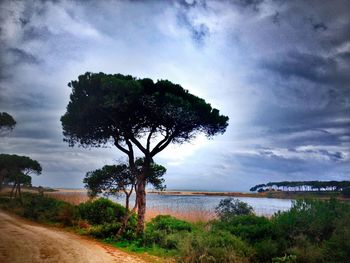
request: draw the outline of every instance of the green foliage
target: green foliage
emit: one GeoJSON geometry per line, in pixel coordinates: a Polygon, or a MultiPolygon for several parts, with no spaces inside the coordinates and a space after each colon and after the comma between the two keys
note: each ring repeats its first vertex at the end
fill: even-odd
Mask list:
{"type": "Polygon", "coordinates": [[[91,224],[96,225],[108,223],[120,222],[124,216],[126,211],[124,207],[105,198],[100,198],[93,201],[89,201],[81,204],[78,206],[79,214],[82,219],[87,220],[91,224]]]}
{"type": "Polygon", "coordinates": [[[348,188],[344,188],[342,191],[342,195],[345,197],[346,197],[350,198],[350,187],[346,187],[348,188]]]}
{"type": "Polygon", "coordinates": [[[272,222],[268,219],[264,217],[260,217],[253,215],[244,215],[242,216],[236,216],[232,217],[227,220],[222,220],[214,221],[212,226],[214,230],[223,230],[228,231],[232,234],[240,237],[245,240],[249,242],[254,242],[268,238],[273,238],[273,226],[272,222]]]}
{"type": "Polygon", "coordinates": [[[115,222],[113,223],[106,223],[92,226],[89,230],[89,234],[96,238],[103,239],[115,236],[121,225],[121,223],[119,222],[115,222]]]}
{"type": "Polygon", "coordinates": [[[230,262],[249,262],[249,259],[253,256],[254,252],[247,244],[237,237],[234,236],[227,232],[222,231],[218,232],[197,231],[185,236],[179,243],[179,260],[182,262],[230,262]]]}
{"type": "Polygon", "coordinates": [[[260,262],[258,263],[267,262],[271,262],[271,258],[272,258],[281,254],[280,253],[279,245],[278,241],[270,239],[267,236],[266,238],[259,241],[255,241],[251,242],[252,245],[255,251],[254,260],[254,262],[260,262]]]}
{"type": "Polygon", "coordinates": [[[257,262],[270,262],[272,257],[279,255],[279,243],[275,241],[274,226],[272,222],[268,218],[256,216],[251,214],[252,215],[233,216],[226,220],[217,220],[212,222],[212,231],[216,232],[221,231],[226,231],[240,238],[250,244],[254,248],[256,252],[253,259],[257,262]]]}
{"type": "Polygon", "coordinates": [[[146,229],[144,235],[144,243],[149,246],[156,244],[164,248],[171,249],[176,248],[178,240],[178,235],[180,232],[180,235],[184,233],[193,231],[193,226],[189,223],[185,221],[177,219],[171,216],[167,215],[159,215],[154,218],[146,225],[146,229]]]}
{"type": "Polygon", "coordinates": [[[329,239],[325,242],[324,246],[323,255],[327,262],[350,262],[350,212],[343,217],[336,220],[336,228],[329,239]]]}
{"type": "Polygon", "coordinates": [[[242,215],[248,215],[253,213],[253,208],[246,203],[234,198],[225,198],[220,201],[219,205],[215,208],[215,212],[218,217],[222,220],[230,220],[231,217],[242,215]]]}
{"type": "MultiPolygon", "coordinates": [[[[180,86],[165,80],[161,80],[155,83],[150,79],[136,79],[135,77],[118,74],[88,73],[79,76],[77,81],[72,81],[68,84],[72,89],[67,111],[61,118],[65,138],[71,144],[77,143],[89,146],[99,146],[107,142],[111,137],[118,141],[128,139],[134,142],[134,139],[143,137],[150,129],[154,135],[166,131],[170,137],[170,142],[182,142],[190,139],[195,136],[196,132],[202,132],[210,136],[220,133],[224,133],[228,124],[228,117],[220,115],[218,110],[213,108],[202,99],[191,94],[180,86]]],[[[151,156],[162,150],[159,146],[151,156]]]]}
{"type": "Polygon", "coordinates": [[[5,112],[0,112],[0,134],[1,134],[6,130],[11,130],[15,127],[16,123],[16,122],[11,115],[5,112]]]}
{"type": "Polygon", "coordinates": [[[120,191],[125,189],[134,185],[135,180],[135,176],[131,172],[129,168],[126,164],[121,164],[119,165],[106,165],[101,168],[91,172],[87,173],[84,179],[85,186],[89,191],[89,195],[94,197],[102,193],[106,195],[118,195],[120,191]]]}
{"type": "Polygon", "coordinates": [[[64,225],[70,226],[74,224],[75,220],[77,220],[77,212],[75,206],[49,197],[48,196],[29,193],[24,192],[22,196],[23,196],[23,203],[19,203],[19,199],[8,199],[3,198],[4,201],[0,202],[1,207],[15,212],[21,216],[37,221],[41,222],[52,223],[60,223],[64,225]]]}
{"type": "Polygon", "coordinates": [[[16,185],[19,190],[21,185],[31,186],[31,177],[29,174],[33,173],[38,175],[41,174],[42,168],[40,164],[36,160],[32,160],[32,159],[26,156],[22,156],[5,154],[0,154],[0,189],[4,181],[8,184],[16,185]]]}
{"type": "MultiPolygon", "coordinates": [[[[137,174],[133,173],[131,168],[127,164],[123,163],[116,165],[106,165],[101,168],[91,172],[87,173],[84,179],[85,186],[89,191],[89,196],[95,196],[99,194],[110,195],[118,195],[122,191],[128,190],[127,192],[131,193],[130,189],[134,189],[136,183],[136,179],[137,175],[142,173],[143,167],[143,158],[137,158],[135,162],[137,174]]],[[[147,178],[147,183],[151,184],[156,189],[161,190],[165,189],[163,176],[166,172],[166,168],[161,165],[155,163],[151,163],[150,172],[147,178]]]]}
{"type": "Polygon", "coordinates": [[[342,217],[345,211],[349,210],[349,206],[334,199],[328,201],[316,200],[300,200],[294,201],[292,208],[288,211],[276,214],[273,219],[275,222],[277,234],[281,236],[285,236],[292,242],[297,236],[303,235],[313,242],[321,242],[324,240],[329,238],[336,227],[335,222],[336,219],[342,217]]]}

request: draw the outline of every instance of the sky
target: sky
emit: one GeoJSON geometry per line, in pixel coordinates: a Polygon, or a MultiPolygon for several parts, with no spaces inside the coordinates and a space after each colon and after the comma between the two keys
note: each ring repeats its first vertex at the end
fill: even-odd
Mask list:
{"type": "Polygon", "coordinates": [[[256,184],[286,180],[350,180],[350,0],[321,1],[311,0],[197,0],[142,1],[132,0],[70,1],[60,0],[44,1],[40,0],[18,1],[2,0],[0,4],[0,112],[6,111],[16,119],[17,125],[13,131],[0,139],[0,152],[27,156],[39,161],[43,168],[41,176],[33,175],[33,185],[80,188],[86,172],[125,160],[125,156],[110,144],[103,148],[90,148],[70,147],[63,140],[60,118],[65,112],[71,90],[66,84],[86,72],[97,72],[129,74],[139,78],[168,79],[204,99],[230,118],[226,133],[210,139],[200,135],[190,143],[170,146],[156,156],[155,161],[167,168],[166,183],[168,189],[247,191],[256,184]]]}

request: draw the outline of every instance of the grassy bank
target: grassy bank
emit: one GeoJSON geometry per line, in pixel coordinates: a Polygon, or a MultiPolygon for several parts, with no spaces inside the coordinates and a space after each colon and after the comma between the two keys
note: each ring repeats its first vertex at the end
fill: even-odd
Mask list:
{"type": "Polygon", "coordinates": [[[121,206],[106,199],[102,199],[75,205],[46,196],[29,193],[23,193],[23,205],[16,199],[11,200],[5,196],[0,197],[0,208],[13,212],[21,216],[40,222],[52,224],[68,228],[82,235],[88,235],[128,251],[137,252],[144,252],[180,262],[321,262],[350,262],[350,204],[333,199],[329,200],[297,200],[289,211],[277,213],[270,218],[260,217],[250,213],[246,214],[230,214],[205,223],[192,223],[169,216],[157,216],[148,222],[143,236],[135,236],[136,219],[132,218],[125,233],[120,237],[115,236],[125,209],[121,206]]]}

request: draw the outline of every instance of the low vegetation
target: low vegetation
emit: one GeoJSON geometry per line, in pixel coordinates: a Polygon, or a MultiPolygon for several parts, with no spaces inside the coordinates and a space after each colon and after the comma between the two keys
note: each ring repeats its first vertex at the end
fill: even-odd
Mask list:
{"type": "Polygon", "coordinates": [[[5,196],[0,197],[0,208],[10,210],[22,216],[41,222],[65,226],[73,229],[80,234],[89,235],[114,245],[128,250],[146,252],[155,255],[174,258],[179,262],[311,262],[350,262],[350,204],[333,199],[329,200],[296,200],[289,211],[280,212],[269,218],[256,216],[248,205],[234,199],[227,199],[221,202],[216,209],[217,219],[201,223],[192,223],[174,218],[168,215],[160,215],[147,222],[143,237],[136,235],[137,215],[133,215],[123,236],[116,236],[125,212],[125,208],[107,199],[102,198],[76,205],[71,204],[42,195],[27,193],[23,193],[23,204],[17,199],[10,199],[5,196]]]}

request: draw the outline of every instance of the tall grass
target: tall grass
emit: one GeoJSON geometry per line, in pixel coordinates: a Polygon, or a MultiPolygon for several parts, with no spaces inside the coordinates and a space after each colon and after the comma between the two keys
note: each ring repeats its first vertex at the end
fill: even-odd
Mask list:
{"type": "Polygon", "coordinates": [[[197,222],[207,222],[215,218],[216,217],[215,213],[204,208],[192,207],[188,207],[184,208],[180,207],[149,207],[146,211],[146,221],[149,221],[159,215],[170,215],[178,219],[179,219],[194,223],[197,222]]]}
{"type": "Polygon", "coordinates": [[[78,205],[87,201],[90,199],[87,194],[86,192],[68,192],[60,191],[58,192],[51,192],[45,193],[46,195],[55,199],[63,201],[74,205],[78,205]]]}

